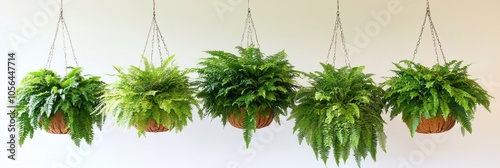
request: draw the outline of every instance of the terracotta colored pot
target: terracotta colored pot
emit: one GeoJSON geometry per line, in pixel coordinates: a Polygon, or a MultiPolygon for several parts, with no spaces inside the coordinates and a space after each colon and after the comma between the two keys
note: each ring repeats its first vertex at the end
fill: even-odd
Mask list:
{"type": "MultiPolygon", "coordinates": [[[[270,107],[267,111],[268,111],[268,115],[267,117],[259,113],[258,114],[256,119],[255,117],[256,124],[256,128],[258,129],[263,128],[269,126],[272,122],[274,118],[274,113],[270,107]]],[[[240,116],[237,121],[235,114],[237,112],[232,113],[227,120],[233,126],[241,129],[243,126],[243,118],[245,110],[244,108],[240,108],[240,116]]]]}
{"type": "Polygon", "coordinates": [[[440,116],[436,118],[432,118],[426,119],[422,116],[419,124],[417,127],[416,132],[419,133],[425,134],[442,133],[448,131],[453,128],[456,122],[456,120],[454,117],[450,116],[445,120],[442,116],[440,116]]]}
{"type": "MultiPolygon", "coordinates": [[[[162,125],[160,125],[153,119],[149,119],[148,122],[148,124],[144,129],[145,132],[165,132],[169,130],[170,129],[168,129],[162,125]]],[[[136,123],[135,125],[136,129],[138,127],[136,123]]]]}
{"type": "MultiPolygon", "coordinates": [[[[63,117],[63,113],[61,111],[57,111],[54,115],[52,119],[47,132],[53,134],[68,134],[70,131],[68,127],[67,129],[67,124],[63,117]]],[[[40,121],[42,121],[44,117],[40,117],[40,121]]],[[[45,128],[44,129],[45,131],[45,128]]]]}

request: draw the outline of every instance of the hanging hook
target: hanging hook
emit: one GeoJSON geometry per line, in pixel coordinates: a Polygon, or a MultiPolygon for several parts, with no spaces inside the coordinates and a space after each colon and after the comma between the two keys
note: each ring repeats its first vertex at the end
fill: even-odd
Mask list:
{"type": "Polygon", "coordinates": [[[156,16],[156,2],[157,1],[153,0],[153,18],[157,17],[156,16]]]}
{"type": "Polygon", "coordinates": [[[426,3],[426,9],[429,14],[430,12],[430,4],[429,0],[427,0],[426,3]]]}
{"type": "Polygon", "coordinates": [[[339,0],[337,0],[337,14],[339,14],[340,6],[339,8],[340,4],[339,0]]]}
{"type": "Polygon", "coordinates": [[[247,1],[247,7],[248,5],[247,9],[248,7],[248,13],[251,13],[250,2],[250,0],[247,1]]]}
{"type": "Polygon", "coordinates": [[[64,16],[63,15],[63,0],[60,0],[60,17],[64,16]]]}

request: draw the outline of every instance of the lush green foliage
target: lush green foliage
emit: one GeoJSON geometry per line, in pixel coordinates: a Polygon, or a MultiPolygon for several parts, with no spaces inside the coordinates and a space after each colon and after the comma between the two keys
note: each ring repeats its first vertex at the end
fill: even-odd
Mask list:
{"type": "Polygon", "coordinates": [[[187,75],[188,71],[180,70],[179,67],[173,64],[174,55],[167,58],[169,59],[164,60],[160,66],[155,67],[153,63],[148,61],[146,57],[143,57],[144,65],[144,69],[140,69],[140,67],[132,66],[128,69],[128,73],[121,68],[115,67],[118,72],[116,76],[120,79],[109,86],[111,87],[104,93],[103,101],[98,110],[102,113],[113,115],[116,119],[117,125],[138,126],[138,136],[145,135],[144,130],[148,123],[149,119],[154,119],[157,123],[162,125],[171,130],[181,131],[187,124],[188,120],[192,121],[192,105],[198,107],[198,103],[194,97],[196,89],[190,86],[189,78],[187,75]]]}
{"type": "Polygon", "coordinates": [[[266,57],[258,48],[251,46],[247,48],[237,47],[239,51],[240,56],[221,51],[207,51],[211,56],[202,60],[199,64],[200,68],[196,69],[200,76],[197,84],[201,90],[196,96],[203,99],[203,109],[204,113],[200,110],[200,115],[214,118],[221,117],[224,126],[231,113],[239,111],[240,107],[245,108],[244,116],[235,115],[237,118],[243,117],[244,138],[248,147],[252,134],[256,129],[256,123],[255,119],[258,113],[268,117],[267,108],[273,108],[275,120],[279,123],[279,115],[286,115],[286,109],[291,106],[297,85],[294,78],[299,76],[300,72],[293,69],[294,67],[288,62],[286,53],[283,51],[266,57]]]}
{"type": "Polygon", "coordinates": [[[294,132],[298,132],[298,137],[300,142],[306,139],[307,144],[311,146],[317,159],[319,155],[326,165],[332,147],[337,166],[342,158],[345,162],[349,156],[352,149],[354,156],[359,166],[361,160],[367,157],[368,152],[375,161],[378,143],[385,152],[386,134],[383,132],[384,120],[380,117],[385,104],[383,98],[384,93],[382,88],[376,85],[371,78],[372,74],[363,74],[364,67],[344,67],[337,69],[333,66],[329,64],[321,64],[324,69],[322,72],[316,72],[308,74],[312,86],[301,88],[297,93],[296,100],[298,104],[293,109],[291,113],[290,119],[295,119],[296,124],[294,128],[294,132]]]}
{"type": "Polygon", "coordinates": [[[401,113],[404,121],[408,123],[412,137],[413,136],[420,121],[422,116],[426,118],[435,118],[442,115],[445,119],[450,115],[456,118],[459,123],[470,133],[472,132],[471,121],[473,119],[477,105],[482,105],[489,111],[490,100],[491,96],[474,80],[470,79],[467,70],[469,65],[462,66],[462,61],[455,61],[449,62],[443,65],[434,65],[431,69],[420,64],[406,60],[395,64],[398,70],[393,70],[397,75],[390,78],[383,84],[388,87],[385,97],[388,101],[387,108],[392,108],[391,118],[394,118],[401,113]]]}
{"type": "Polygon", "coordinates": [[[99,104],[101,100],[100,96],[103,94],[104,84],[99,77],[93,76],[87,77],[81,76],[81,68],[72,68],[63,79],[53,71],[45,69],[28,73],[26,77],[23,78],[17,91],[18,103],[16,110],[17,119],[19,127],[20,145],[24,143],[26,136],[32,138],[36,129],[43,128],[47,130],[54,115],[57,111],[61,111],[70,131],[70,136],[78,147],[83,138],[87,144],[91,144],[93,137],[93,124],[95,123],[100,128],[102,127],[103,117],[100,115],[93,115],[94,108],[99,104]],[[41,116],[45,119],[40,120],[41,116]]]}

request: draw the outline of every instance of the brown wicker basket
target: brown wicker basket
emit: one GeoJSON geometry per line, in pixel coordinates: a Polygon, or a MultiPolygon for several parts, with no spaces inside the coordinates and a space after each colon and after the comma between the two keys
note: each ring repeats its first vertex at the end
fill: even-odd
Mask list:
{"type": "MultiPolygon", "coordinates": [[[[258,114],[256,119],[255,117],[256,123],[256,128],[258,129],[263,128],[269,126],[272,122],[274,118],[274,113],[270,107],[268,110],[267,108],[268,114],[268,116],[267,117],[259,113],[258,114]]],[[[237,128],[243,128],[243,117],[245,110],[244,108],[240,108],[240,116],[237,121],[236,119],[235,112],[231,114],[227,120],[233,126],[237,128]]]]}
{"type": "MultiPolygon", "coordinates": [[[[57,111],[54,115],[52,119],[47,132],[53,134],[69,134],[70,131],[68,127],[67,129],[67,124],[63,117],[63,113],[61,111],[57,111]]],[[[44,117],[40,117],[40,121],[42,121],[44,117]]],[[[44,129],[45,131],[45,128],[44,129]]]]}
{"type": "Polygon", "coordinates": [[[434,118],[424,119],[426,118],[422,116],[419,124],[417,127],[416,132],[418,133],[427,134],[438,133],[442,133],[448,131],[453,128],[456,122],[455,118],[451,116],[448,116],[446,120],[441,116],[434,118]]]}
{"type": "MultiPolygon", "coordinates": [[[[169,129],[160,124],[159,124],[153,119],[149,119],[148,122],[148,124],[144,129],[145,132],[165,132],[169,130],[169,129]]],[[[136,129],[138,127],[136,123],[135,125],[136,129]]]]}

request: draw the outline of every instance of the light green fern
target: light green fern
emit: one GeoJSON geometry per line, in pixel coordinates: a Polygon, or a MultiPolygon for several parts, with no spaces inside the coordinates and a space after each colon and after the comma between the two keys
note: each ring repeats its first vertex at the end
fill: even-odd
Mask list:
{"type": "Polygon", "coordinates": [[[145,135],[144,129],[148,125],[148,121],[152,119],[170,130],[174,129],[180,132],[192,119],[192,106],[199,108],[198,102],[193,98],[196,90],[190,83],[187,70],[180,70],[178,66],[173,64],[174,56],[169,56],[160,66],[155,67],[153,63],[148,61],[146,57],[143,57],[144,65],[144,69],[134,66],[130,66],[127,73],[121,67],[116,67],[118,80],[110,85],[103,96],[103,102],[99,106],[98,112],[114,116],[118,125],[121,126],[125,125],[130,127],[136,125],[138,130],[138,136],[145,135]]]}

